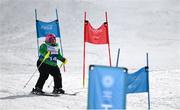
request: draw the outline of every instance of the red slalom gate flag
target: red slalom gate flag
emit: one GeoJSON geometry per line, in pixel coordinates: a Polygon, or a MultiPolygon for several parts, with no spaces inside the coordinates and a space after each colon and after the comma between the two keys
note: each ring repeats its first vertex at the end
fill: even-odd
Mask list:
{"type": "Polygon", "coordinates": [[[84,14],[84,44],[83,59],[83,88],[85,85],[85,64],[86,48],[86,42],[99,45],[102,44],[108,44],[109,58],[109,62],[111,67],[111,61],[110,48],[110,44],[108,30],[107,12],[105,12],[106,22],[105,22],[98,28],[93,28],[88,20],[86,20],[86,11],[84,14]]]}
{"type": "Polygon", "coordinates": [[[108,30],[108,26],[106,22],[103,23],[99,28],[95,29],[92,27],[90,23],[86,20],[85,23],[84,42],[88,42],[94,44],[107,44],[109,43],[108,30]]]}

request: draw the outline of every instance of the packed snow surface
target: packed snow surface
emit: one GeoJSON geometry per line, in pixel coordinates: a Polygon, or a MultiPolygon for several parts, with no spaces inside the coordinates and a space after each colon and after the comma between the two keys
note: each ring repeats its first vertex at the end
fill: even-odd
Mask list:
{"type": "MultiPolygon", "coordinates": [[[[149,52],[149,65],[150,71],[149,75],[150,85],[151,108],[155,110],[176,110],[180,109],[180,84],[179,80],[180,76],[180,0],[0,0],[0,42],[0,110],[66,110],[87,109],[88,67],[91,64],[109,65],[108,56],[108,50],[107,45],[93,45],[86,42],[86,84],[84,89],[82,85],[83,45],[83,28],[84,12],[87,11],[87,18],[95,28],[101,25],[105,20],[105,16],[104,12],[107,11],[108,15],[110,42],[112,63],[115,67],[118,47],[121,49],[119,62],[119,66],[127,67],[130,72],[134,72],[140,68],[146,65],[146,53],[149,52]],[[37,71],[25,89],[22,88],[36,69],[37,51],[37,44],[34,9],[37,9],[38,16],[38,20],[49,21],[56,19],[55,9],[58,9],[59,19],[63,45],[64,55],[68,60],[65,73],[61,67],[61,71],[63,80],[63,88],[66,92],[71,93],[77,92],[76,96],[63,95],[59,97],[50,97],[29,95],[39,76],[37,71]]],[[[139,94],[128,94],[127,99],[127,110],[147,110],[147,93],[141,93],[139,94]]],[[[51,75],[44,85],[43,91],[50,92],[53,90],[53,84],[48,88],[49,83],[52,81],[51,75]]]]}

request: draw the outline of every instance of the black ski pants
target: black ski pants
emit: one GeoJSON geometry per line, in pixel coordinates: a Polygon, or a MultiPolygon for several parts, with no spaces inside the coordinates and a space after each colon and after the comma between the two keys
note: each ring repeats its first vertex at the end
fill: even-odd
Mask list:
{"type": "Polygon", "coordinates": [[[40,64],[42,65],[39,67],[39,69],[38,70],[40,74],[39,78],[35,86],[36,87],[41,88],[39,89],[43,89],[43,87],[45,83],[46,79],[47,80],[49,76],[49,74],[53,76],[54,80],[54,88],[62,88],[62,79],[61,75],[60,70],[57,65],[56,67],[52,66],[51,66],[47,64],[43,63],[41,64],[41,62],[39,59],[37,62],[37,68],[40,64]]]}

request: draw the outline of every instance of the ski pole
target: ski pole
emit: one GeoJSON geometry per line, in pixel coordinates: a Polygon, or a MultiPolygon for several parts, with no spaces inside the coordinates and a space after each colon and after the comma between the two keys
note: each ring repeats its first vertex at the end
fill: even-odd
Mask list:
{"type": "MultiPolygon", "coordinates": [[[[53,81],[52,79],[48,86],[48,89],[50,87],[53,81]]],[[[62,64],[58,67],[61,68],[64,64],[65,63],[60,63],[62,64]]]]}
{"type": "Polygon", "coordinates": [[[50,53],[49,50],[48,52],[45,56],[43,60],[37,68],[29,79],[26,83],[23,88],[25,88],[28,84],[36,72],[40,67],[45,60],[49,57],[50,53]]]}

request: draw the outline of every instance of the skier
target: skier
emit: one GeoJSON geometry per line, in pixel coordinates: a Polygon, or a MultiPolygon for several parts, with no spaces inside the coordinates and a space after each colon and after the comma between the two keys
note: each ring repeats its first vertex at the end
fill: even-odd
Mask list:
{"type": "Polygon", "coordinates": [[[53,76],[54,80],[54,89],[52,93],[55,94],[64,94],[65,92],[62,88],[62,79],[61,75],[60,70],[57,64],[57,60],[59,60],[64,64],[68,63],[67,62],[66,58],[62,57],[60,53],[60,49],[59,49],[57,44],[56,41],[56,36],[53,34],[47,34],[45,39],[45,43],[41,44],[40,48],[39,50],[40,54],[39,58],[37,62],[37,67],[39,67],[38,70],[40,74],[39,79],[38,79],[36,84],[32,91],[33,94],[42,94],[46,93],[42,91],[43,87],[43,86],[48,78],[49,74],[53,76]],[[48,57],[47,58],[47,59],[44,58],[48,57]]]}

